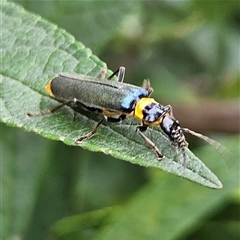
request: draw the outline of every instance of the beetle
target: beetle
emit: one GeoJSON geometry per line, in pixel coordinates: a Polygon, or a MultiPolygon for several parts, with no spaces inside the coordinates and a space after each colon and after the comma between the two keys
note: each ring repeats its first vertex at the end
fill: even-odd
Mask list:
{"type": "Polygon", "coordinates": [[[184,133],[188,133],[204,140],[214,147],[219,150],[224,147],[221,144],[210,138],[187,128],[182,128],[180,125],[178,120],[174,117],[171,105],[164,106],[149,96],[153,93],[153,90],[148,79],[144,79],[142,86],[140,87],[123,82],[125,74],[125,67],[121,67],[106,79],[105,76],[106,72],[102,70],[98,78],[83,75],[64,73],[59,74],[58,76],[49,81],[45,88],[50,95],[62,103],[53,108],[42,111],[38,113],[26,113],[30,117],[51,114],[60,108],[66,105],[70,106],[73,110],[84,109],[90,111],[95,111],[101,113],[103,117],[93,128],[90,132],[74,140],[76,144],[80,144],[81,142],[90,138],[95,134],[100,126],[104,121],[113,122],[120,122],[126,118],[133,117],[141,122],[141,125],[136,127],[136,131],[157,156],[158,160],[162,160],[164,156],[158,148],[155,143],[150,140],[144,133],[148,127],[159,126],[174,145],[183,150],[188,146],[184,133]],[[117,75],[118,81],[108,81],[117,75]]]}

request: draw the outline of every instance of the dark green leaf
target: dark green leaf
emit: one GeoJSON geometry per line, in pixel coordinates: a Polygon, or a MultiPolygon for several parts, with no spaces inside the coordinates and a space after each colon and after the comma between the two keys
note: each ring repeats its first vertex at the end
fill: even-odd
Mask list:
{"type": "MultiPolygon", "coordinates": [[[[32,118],[30,119],[25,116],[27,112],[36,112],[56,105],[57,101],[51,100],[44,90],[44,87],[49,80],[61,72],[79,73],[92,76],[97,76],[102,68],[106,68],[106,64],[102,62],[88,49],[82,44],[76,41],[72,36],[56,26],[28,12],[12,3],[4,2],[1,7],[1,13],[2,17],[1,26],[2,31],[1,54],[3,60],[1,68],[1,120],[7,124],[12,126],[19,127],[28,131],[33,131],[51,139],[62,141],[70,145],[74,145],[74,139],[90,131],[93,126],[101,116],[86,113],[78,115],[75,122],[73,111],[67,107],[50,116],[32,118]]],[[[158,129],[148,130],[147,135],[154,141],[165,156],[164,160],[160,162],[156,159],[155,154],[149,149],[135,132],[137,121],[130,120],[117,124],[106,124],[102,126],[96,136],[89,140],[81,144],[82,147],[93,151],[100,151],[118,158],[143,166],[160,168],[166,171],[191,180],[211,188],[221,188],[222,184],[214,174],[192,153],[188,149],[186,152],[186,167],[183,166],[183,155],[181,151],[176,152],[175,148],[164,134],[158,129]]]]}
{"type": "Polygon", "coordinates": [[[42,138],[37,138],[32,134],[27,135],[20,131],[16,131],[16,129],[7,128],[0,123],[1,135],[0,143],[2,151],[1,167],[2,169],[2,180],[3,178],[1,189],[4,195],[2,203],[2,208],[1,212],[3,221],[3,231],[1,234],[2,239],[10,239],[16,236],[23,236],[24,233],[29,226],[29,222],[31,222],[32,214],[37,201],[40,189],[41,179],[49,165],[49,149],[51,149],[52,145],[50,141],[46,141],[42,138]]]}
{"type": "MultiPolygon", "coordinates": [[[[210,218],[226,204],[226,199],[233,194],[233,192],[239,189],[239,181],[236,181],[239,175],[238,161],[239,157],[238,146],[239,139],[234,137],[225,142],[233,154],[235,160],[231,167],[227,167],[221,159],[217,162],[212,150],[206,146],[202,147],[198,152],[203,156],[208,156],[208,161],[224,181],[225,186],[222,191],[212,191],[206,188],[202,188],[191,183],[179,179],[179,178],[168,175],[158,171],[154,171],[154,177],[120,208],[114,208],[114,207],[86,213],[75,216],[64,218],[57,222],[52,229],[57,236],[61,236],[64,240],[75,234],[75,239],[79,238],[85,234],[91,232],[91,240],[94,235],[95,239],[112,239],[119,240],[123,239],[127,240],[144,239],[179,239],[183,236],[185,237],[195,229],[204,224],[209,226],[209,222],[206,224],[206,218],[210,218]]],[[[226,232],[226,227],[222,226],[222,231],[225,230],[225,236],[237,235],[238,231],[233,224],[231,231],[226,232]]],[[[217,235],[214,231],[213,236],[217,235]]],[[[87,240],[86,236],[82,238],[87,240]]]]}
{"type": "MultiPolygon", "coordinates": [[[[107,222],[111,222],[93,239],[102,239],[106,240],[111,239],[119,240],[123,239],[127,240],[148,239],[154,240],[162,239],[166,240],[181,239],[186,239],[186,236],[198,227],[206,223],[206,219],[213,215],[226,204],[226,199],[234,193],[234,191],[239,192],[240,182],[236,179],[239,179],[239,137],[237,136],[229,139],[226,143],[233,155],[234,159],[231,166],[227,167],[225,162],[220,159],[216,163],[216,158],[211,150],[206,145],[197,152],[203,156],[208,156],[208,161],[221,178],[225,186],[222,191],[210,191],[209,189],[197,187],[188,182],[179,180],[178,178],[165,175],[157,172],[154,178],[144,187],[121,209],[113,214],[107,222]]],[[[239,230],[233,229],[231,234],[225,232],[227,236],[235,235],[239,234],[239,230]]],[[[212,233],[214,237],[218,234],[212,233]]]]}
{"type": "Polygon", "coordinates": [[[43,1],[38,1],[38,2],[30,0],[23,1],[19,2],[27,9],[31,11],[36,12],[45,18],[55,23],[60,27],[66,29],[70,33],[74,35],[77,40],[81,40],[81,42],[85,44],[95,51],[101,51],[104,45],[106,45],[110,38],[115,33],[119,23],[121,23],[121,20],[127,13],[128,15],[134,4],[136,7],[136,2],[134,3],[131,1],[126,1],[123,5],[121,1],[110,0],[106,1],[57,1],[53,0],[43,1]]]}
{"type": "Polygon", "coordinates": [[[95,234],[97,229],[101,227],[101,225],[102,225],[106,224],[111,214],[115,211],[119,209],[119,207],[113,206],[115,207],[110,207],[77,215],[64,218],[58,221],[53,225],[51,229],[53,233],[53,235],[57,237],[56,238],[60,237],[64,237],[64,239],[87,239],[91,237],[95,234]],[[88,230],[92,229],[93,230],[89,231],[88,230]]]}

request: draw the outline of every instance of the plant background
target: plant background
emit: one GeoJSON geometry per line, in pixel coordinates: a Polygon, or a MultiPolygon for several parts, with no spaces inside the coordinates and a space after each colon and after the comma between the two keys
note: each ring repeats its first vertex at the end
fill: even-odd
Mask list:
{"type": "MultiPolygon", "coordinates": [[[[67,146],[61,142],[51,141],[32,133],[28,133],[16,128],[11,128],[1,124],[1,139],[3,190],[2,230],[4,238],[15,239],[237,239],[240,233],[239,228],[240,206],[239,191],[239,163],[235,169],[227,167],[218,154],[194,138],[188,138],[192,149],[223,182],[224,188],[219,191],[208,189],[159,170],[145,168],[115,159],[102,153],[93,153],[79,148],[67,146]]],[[[219,111],[217,117],[222,119],[222,114],[232,102],[239,99],[239,43],[240,7],[238,1],[213,1],[208,3],[203,1],[74,1],[17,1],[26,9],[33,12],[65,29],[92,50],[94,54],[107,63],[109,69],[115,70],[122,65],[126,67],[126,81],[140,86],[144,78],[150,78],[155,91],[153,97],[162,103],[173,105],[177,117],[185,126],[212,136],[216,139],[230,142],[234,147],[239,140],[239,122],[230,117],[239,116],[239,107],[233,108],[237,114],[230,115],[228,120],[232,123],[228,129],[214,126],[212,130],[205,122],[198,121],[191,127],[191,121],[198,112],[203,101],[206,107],[213,105],[219,111]],[[181,113],[187,108],[188,112],[181,113]]]]}

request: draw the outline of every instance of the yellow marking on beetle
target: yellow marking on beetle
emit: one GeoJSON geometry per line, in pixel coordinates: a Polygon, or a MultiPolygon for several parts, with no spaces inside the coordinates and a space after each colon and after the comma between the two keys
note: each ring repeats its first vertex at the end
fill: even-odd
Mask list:
{"type": "Polygon", "coordinates": [[[161,123],[163,119],[163,117],[162,117],[157,120],[151,123],[143,121],[143,125],[144,124],[148,126],[159,126],[161,123]]]}
{"type": "Polygon", "coordinates": [[[45,87],[46,91],[50,94],[50,96],[54,97],[54,94],[52,93],[51,86],[51,81],[52,81],[51,79],[45,87]]]}
{"type": "Polygon", "coordinates": [[[134,117],[139,120],[141,121],[142,120],[144,116],[143,115],[143,111],[147,105],[149,105],[151,103],[156,103],[158,104],[158,102],[157,102],[152,98],[141,98],[137,103],[135,108],[134,117]]]}
{"type": "Polygon", "coordinates": [[[110,117],[114,117],[118,118],[120,116],[124,114],[124,113],[118,111],[114,111],[108,110],[104,108],[103,107],[102,111],[105,116],[110,117]]]}

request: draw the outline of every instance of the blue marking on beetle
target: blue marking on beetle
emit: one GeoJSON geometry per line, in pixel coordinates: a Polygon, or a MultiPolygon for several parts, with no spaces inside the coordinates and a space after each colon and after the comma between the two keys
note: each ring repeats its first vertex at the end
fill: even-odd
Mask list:
{"type": "Polygon", "coordinates": [[[131,108],[132,103],[134,103],[135,102],[137,98],[147,97],[148,95],[148,94],[147,90],[143,89],[138,89],[136,88],[134,89],[135,88],[131,89],[131,91],[128,96],[127,96],[122,100],[121,105],[123,108],[124,109],[129,109],[130,106],[131,108]]]}

